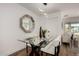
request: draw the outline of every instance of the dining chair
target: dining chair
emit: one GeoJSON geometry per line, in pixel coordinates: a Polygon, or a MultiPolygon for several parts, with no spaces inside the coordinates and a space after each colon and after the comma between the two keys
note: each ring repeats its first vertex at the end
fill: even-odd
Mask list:
{"type": "Polygon", "coordinates": [[[59,45],[55,47],[55,51],[54,55],[57,56],[59,56],[60,50],[60,43],[59,41],[59,45]]]}

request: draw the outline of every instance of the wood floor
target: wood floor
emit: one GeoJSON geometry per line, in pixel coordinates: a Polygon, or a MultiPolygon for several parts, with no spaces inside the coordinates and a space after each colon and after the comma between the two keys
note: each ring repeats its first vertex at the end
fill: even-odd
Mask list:
{"type": "Polygon", "coordinates": [[[28,54],[26,53],[26,49],[25,48],[12,54],[9,56],[26,56],[31,52],[31,48],[28,48],[28,54]]]}
{"type": "MultiPolygon", "coordinates": [[[[59,56],[78,56],[79,55],[79,51],[73,50],[72,48],[66,47],[62,45],[60,48],[60,51],[59,56]]],[[[11,56],[26,56],[31,52],[31,48],[27,49],[29,50],[28,54],[26,53],[26,49],[21,50],[15,53],[10,55],[11,56]]],[[[52,56],[48,54],[49,55],[43,53],[42,57],[43,56],[52,56]]]]}
{"type": "MultiPolygon", "coordinates": [[[[79,51],[73,48],[67,47],[66,47],[62,45],[60,49],[60,51],[59,55],[62,56],[78,56],[79,55],[79,51]]],[[[77,47],[77,49],[78,49],[78,48],[77,47]]]]}

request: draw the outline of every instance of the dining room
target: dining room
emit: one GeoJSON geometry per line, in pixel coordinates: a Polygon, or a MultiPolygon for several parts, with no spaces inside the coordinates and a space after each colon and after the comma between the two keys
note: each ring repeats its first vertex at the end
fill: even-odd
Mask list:
{"type": "Polygon", "coordinates": [[[75,55],[75,56],[79,55],[78,46],[79,46],[78,43],[78,38],[79,28],[78,30],[79,26],[78,24],[79,22],[79,11],[78,11],[79,9],[79,4],[77,3],[65,3],[67,4],[63,3],[3,3],[1,4],[0,2],[0,16],[1,14],[0,19],[0,47],[1,45],[0,52],[0,56],[66,56],[75,55]],[[75,12],[76,10],[77,12],[75,12]],[[72,47],[72,51],[71,49],[72,47]]]}

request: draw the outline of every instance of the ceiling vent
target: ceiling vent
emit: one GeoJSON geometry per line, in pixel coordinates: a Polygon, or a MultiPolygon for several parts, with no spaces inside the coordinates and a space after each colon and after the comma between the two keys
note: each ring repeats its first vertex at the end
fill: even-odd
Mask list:
{"type": "Polygon", "coordinates": [[[47,6],[47,3],[43,3],[43,5],[47,6]]]}

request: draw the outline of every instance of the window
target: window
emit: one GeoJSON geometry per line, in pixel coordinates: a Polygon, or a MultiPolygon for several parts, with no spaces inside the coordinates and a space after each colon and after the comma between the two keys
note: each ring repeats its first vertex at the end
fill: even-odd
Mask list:
{"type": "Polygon", "coordinates": [[[72,32],[76,35],[79,35],[79,23],[72,23],[68,24],[65,24],[65,32],[68,31],[72,32]]]}

